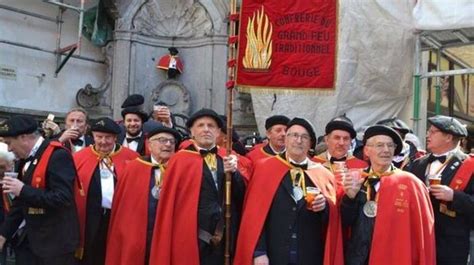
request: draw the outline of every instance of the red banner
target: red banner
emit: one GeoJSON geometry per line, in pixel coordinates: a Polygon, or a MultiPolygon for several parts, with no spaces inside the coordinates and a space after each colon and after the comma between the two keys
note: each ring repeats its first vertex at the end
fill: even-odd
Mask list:
{"type": "Polygon", "coordinates": [[[237,84],[241,87],[255,87],[275,89],[323,89],[330,90],[335,87],[336,71],[337,39],[337,0],[295,0],[285,1],[263,0],[243,0],[241,8],[237,84]]]}

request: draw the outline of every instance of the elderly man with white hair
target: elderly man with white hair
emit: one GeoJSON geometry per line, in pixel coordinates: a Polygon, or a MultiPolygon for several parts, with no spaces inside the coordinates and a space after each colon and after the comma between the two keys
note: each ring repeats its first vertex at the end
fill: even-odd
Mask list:
{"type": "MultiPolygon", "coordinates": [[[[5,172],[13,171],[14,165],[14,161],[15,157],[13,153],[8,151],[8,147],[5,143],[1,142],[0,143],[0,179],[2,179],[4,175],[5,172]]],[[[5,203],[4,198],[6,196],[0,196],[0,224],[4,222],[5,215],[8,208],[5,203]]],[[[6,264],[6,251],[4,251],[0,253],[0,264],[6,264]]]]}

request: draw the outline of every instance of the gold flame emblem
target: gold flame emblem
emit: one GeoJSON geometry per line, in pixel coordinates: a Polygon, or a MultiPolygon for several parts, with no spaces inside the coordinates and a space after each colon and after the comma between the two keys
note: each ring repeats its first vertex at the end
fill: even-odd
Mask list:
{"type": "Polygon", "coordinates": [[[268,17],[264,11],[263,5],[260,12],[258,9],[249,20],[246,31],[247,43],[243,60],[243,65],[246,69],[259,71],[268,70],[271,64],[272,52],[272,39],[273,27],[268,17]]]}

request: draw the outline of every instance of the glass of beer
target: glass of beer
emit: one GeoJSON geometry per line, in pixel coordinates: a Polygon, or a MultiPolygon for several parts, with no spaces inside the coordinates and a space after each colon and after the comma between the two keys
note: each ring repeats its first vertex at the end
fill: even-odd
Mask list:
{"type": "Polygon", "coordinates": [[[337,161],[333,163],[333,171],[336,182],[338,186],[342,186],[344,181],[345,175],[348,171],[345,161],[337,161]]]}
{"type": "Polygon", "coordinates": [[[319,188],[317,187],[306,187],[306,198],[305,196],[306,203],[306,207],[308,210],[312,210],[312,204],[316,196],[321,192],[319,188]]]}
{"type": "Polygon", "coordinates": [[[351,177],[352,181],[352,188],[355,188],[357,186],[362,175],[362,169],[355,168],[351,168],[350,170],[349,168],[347,175],[351,177]]]}
{"type": "MultiPolygon", "coordinates": [[[[16,178],[14,179],[18,178],[18,173],[16,172],[4,172],[4,177],[5,177],[16,178]]],[[[11,200],[13,200],[15,197],[16,196],[11,193],[8,193],[8,198],[11,200]]]]}
{"type": "Polygon", "coordinates": [[[428,176],[429,184],[429,186],[436,185],[440,185],[441,183],[441,177],[438,173],[437,175],[432,175],[428,176]]]}

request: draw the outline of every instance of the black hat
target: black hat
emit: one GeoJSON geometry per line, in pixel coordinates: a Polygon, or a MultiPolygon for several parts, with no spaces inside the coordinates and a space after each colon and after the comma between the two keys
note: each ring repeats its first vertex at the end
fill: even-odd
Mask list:
{"type": "Polygon", "coordinates": [[[107,117],[103,117],[96,120],[92,123],[91,130],[93,132],[101,132],[115,134],[120,134],[121,132],[120,126],[117,123],[111,119],[107,117]]]}
{"type": "Polygon", "coordinates": [[[460,122],[456,119],[455,118],[441,115],[437,115],[428,119],[429,123],[436,127],[437,128],[441,131],[452,135],[460,137],[464,137],[468,136],[468,133],[466,127],[460,122]]]}
{"type": "Polygon", "coordinates": [[[383,125],[375,125],[368,127],[364,133],[363,141],[363,145],[365,146],[367,142],[367,140],[374,136],[381,135],[385,135],[390,137],[396,145],[394,155],[398,155],[401,151],[403,147],[403,143],[401,137],[398,132],[397,132],[393,129],[387,126],[383,125]]]}
{"type": "Polygon", "coordinates": [[[311,149],[315,147],[317,139],[316,136],[314,129],[314,127],[308,120],[301,118],[296,117],[289,121],[287,125],[287,129],[288,129],[294,125],[299,125],[303,127],[308,131],[309,135],[311,138],[311,145],[310,147],[311,149]]]}
{"type": "Polygon", "coordinates": [[[145,122],[149,119],[149,115],[142,110],[141,108],[137,107],[127,107],[122,110],[121,114],[124,120],[126,114],[135,114],[139,116],[141,119],[143,124],[145,122]]]}
{"type": "Polygon", "coordinates": [[[376,123],[378,125],[385,125],[394,129],[398,131],[403,134],[405,134],[411,132],[413,132],[412,131],[408,125],[403,121],[395,117],[393,117],[393,118],[381,120],[376,123]]]}
{"type": "Polygon", "coordinates": [[[32,118],[28,116],[21,115],[17,115],[1,123],[0,124],[0,137],[15,137],[24,134],[30,134],[34,132],[38,129],[38,125],[36,121],[32,118]]]}
{"type": "Polygon", "coordinates": [[[200,118],[203,117],[209,117],[215,120],[219,128],[222,128],[223,126],[223,122],[219,116],[214,110],[204,108],[196,112],[190,116],[186,123],[187,128],[191,128],[195,121],[200,118]]]}
{"type": "Polygon", "coordinates": [[[353,140],[356,136],[356,132],[350,119],[344,115],[333,118],[327,125],[326,124],[325,131],[326,135],[330,134],[332,131],[337,130],[341,130],[349,132],[350,135],[353,140]]]}
{"type": "Polygon", "coordinates": [[[138,94],[133,94],[129,96],[128,96],[125,100],[121,106],[121,108],[134,107],[136,107],[142,105],[144,102],[144,98],[142,95],[138,94]]]}
{"type": "Polygon", "coordinates": [[[177,145],[178,147],[180,140],[181,142],[181,137],[180,133],[176,130],[172,128],[167,127],[160,124],[158,124],[155,126],[148,132],[147,137],[148,139],[155,135],[159,133],[168,133],[172,135],[173,135],[176,140],[177,145]]]}
{"type": "Polygon", "coordinates": [[[268,130],[273,126],[276,125],[280,124],[281,125],[287,125],[290,120],[289,118],[283,115],[274,115],[266,119],[265,124],[265,129],[268,130]]]}
{"type": "Polygon", "coordinates": [[[180,52],[176,49],[178,48],[172,47],[168,48],[168,49],[171,55],[175,55],[179,53],[180,52]]]}

